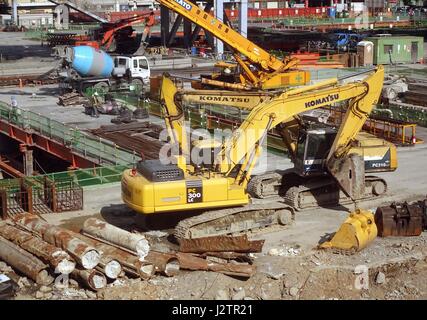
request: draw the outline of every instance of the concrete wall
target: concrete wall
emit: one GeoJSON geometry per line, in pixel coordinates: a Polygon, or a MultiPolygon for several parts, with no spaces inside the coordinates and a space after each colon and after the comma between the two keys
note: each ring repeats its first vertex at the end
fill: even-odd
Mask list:
{"type": "Polygon", "coordinates": [[[11,23],[12,18],[11,15],[4,14],[0,14],[0,25],[5,25],[9,23],[11,23]]]}
{"type": "Polygon", "coordinates": [[[42,26],[53,25],[53,15],[51,14],[19,14],[18,20],[20,26],[29,27],[38,27],[42,26]]]}

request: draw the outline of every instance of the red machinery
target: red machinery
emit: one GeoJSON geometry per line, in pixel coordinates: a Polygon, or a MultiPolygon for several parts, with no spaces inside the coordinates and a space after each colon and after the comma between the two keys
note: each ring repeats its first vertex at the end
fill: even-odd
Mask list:
{"type": "Polygon", "coordinates": [[[97,49],[102,49],[109,52],[116,51],[118,40],[128,40],[135,37],[132,25],[143,22],[145,22],[144,32],[141,40],[145,42],[145,41],[149,35],[152,27],[155,23],[155,18],[154,11],[146,14],[131,17],[110,23],[104,23],[98,28],[92,31],[88,38],[83,40],[76,40],[75,45],[86,45],[91,46],[97,49]]]}

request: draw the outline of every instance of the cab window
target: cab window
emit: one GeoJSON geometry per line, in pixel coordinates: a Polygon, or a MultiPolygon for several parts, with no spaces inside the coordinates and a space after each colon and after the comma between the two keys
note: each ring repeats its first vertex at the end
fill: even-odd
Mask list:
{"type": "Polygon", "coordinates": [[[138,68],[138,64],[137,60],[133,60],[133,66],[134,68],[138,68]]]}
{"type": "Polygon", "coordinates": [[[331,134],[310,134],[308,138],[308,145],[306,159],[325,159],[334,141],[335,135],[331,134]]]}
{"type": "Polygon", "coordinates": [[[139,59],[139,68],[146,69],[148,69],[148,65],[147,60],[143,59],[139,59]]]}
{"type": "Polygon", "coordinates": [[[122,67],[120,66],[126,67],[126,59],[121,58],[117,58],[116,60],[115,58],[114,64],[115,62],[115,67],[122,67]]]}

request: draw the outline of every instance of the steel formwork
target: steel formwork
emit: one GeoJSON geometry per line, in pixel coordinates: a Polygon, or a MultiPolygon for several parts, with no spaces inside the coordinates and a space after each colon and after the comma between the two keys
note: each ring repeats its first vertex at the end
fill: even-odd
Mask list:
{"type": "Polygon", "coordinates": [[[5,219],[24,212],[35,214],[40,214],[56,212],[74,211],[83,209],[83,189],[71,178],[54,181],[45,176],[40,179],[30,178],[13,179],[0,183],[0,210],[1,218],[5,219]]]}

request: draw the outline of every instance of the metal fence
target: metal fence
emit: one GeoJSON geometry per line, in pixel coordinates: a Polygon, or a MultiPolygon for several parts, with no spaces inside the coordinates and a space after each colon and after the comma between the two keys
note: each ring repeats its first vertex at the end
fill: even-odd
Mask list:
{"type": "Polygon", "coordinates": [[[67,147],[73,153],[82,156],[100,165],[132,165],[141,159],[137,154],[130,152],[107,140],[90,135],[77,128],[74,128],[36,113],[21,109],[12,110],[10,107],[3,103],[0,103],[0,120],[4,120],[25,130],[35,132],[49,139],[60,143],[67,147]]]}
{"type": "Polygon", "coordinates": [[[388,22],[391,23],[410,21],[417,25],[423,25],[427,24],[427,16],[424,14],[417,14],[411,17],[407,14],[403,13],[390,16],[389,17],[385,16],[378,17],[372,16],[346,17],[335,18],[313,17],[282,17],[266,17],[253,19],[249,18],[248,22],[256,24],[259,23],[274,23],[275,25],[294,26],[314,26],[348,24],[371,24],[388,22]]]}
{"type": "Polygon", "coordinates": [[[44,189],[46,194],[45,199],[46,205],[54,212],[60,212],[80,210],[83,208],[83,191],[82,187],[77,184],[73,179],[65,179],[61,180],[53,181],[45,177],[44,189]]]}
{"type": "Polygon", "coordinates": [[[120,166],[96,167],[96,168],[72,170],[61,172],[52,173],[44,175],[53,181],[60,181],[66,178],[72,179],[75,183],[82,187],[87,187],[111,183],[115,183],[120,181],[122,174],[124,170],[129,168],[129,166],[118,165],[120,166]]]}

